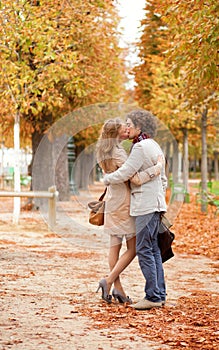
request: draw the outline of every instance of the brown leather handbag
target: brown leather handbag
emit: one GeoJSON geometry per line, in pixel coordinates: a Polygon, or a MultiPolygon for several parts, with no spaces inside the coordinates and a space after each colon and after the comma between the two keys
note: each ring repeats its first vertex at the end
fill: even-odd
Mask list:
{"type": "Polygon", "coordinates": [[[104,215],[105,205],[105,201],[103,200],[107,190],[107,188],[106,187],[103,193],[100,197],[98,201],[93,201],[88,203],[88,206],[91,210],[89,214],[89,223],[93,225],[100,226],[104,225],[104,215]]]}

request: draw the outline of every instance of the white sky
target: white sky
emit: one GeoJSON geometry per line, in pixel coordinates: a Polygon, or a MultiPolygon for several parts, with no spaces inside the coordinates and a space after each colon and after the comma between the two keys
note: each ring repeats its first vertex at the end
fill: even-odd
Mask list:
{"type": "Polygon", "coordinates": [[[119,15],[122,17],[120,27],[124,27],[123,33],[124,33],[123,37],[124,43],[131,43],[136,40],[139,36],[139,31],[138,27],[140,26],[140,21],[143,17],[144,13],[143,10],[144,6],[145,8],[146,0],[118,0],[119,15]]]}
{"type": "MultiPolygon", "coordinates": [[[[122,39],[120,43],[121,47],[129,47],[129,53],[127,59],[126,58],[127,65],[132,67],[139,62],[137,55],[137,48],[133,43],[139,38],[140,34],[140,30],[139,28],[141,19],[144,17],[144,13],[143,9],[146,4],[146,0],[118,0],[119,15],[122,19],[119,27],[120,29],[125,28],[121,31],[124,33],[122,39]]],[[[131,88],[135,85],[134,78],[132,75],[128,75],[129,79],[128,87],[131,88]]]]}

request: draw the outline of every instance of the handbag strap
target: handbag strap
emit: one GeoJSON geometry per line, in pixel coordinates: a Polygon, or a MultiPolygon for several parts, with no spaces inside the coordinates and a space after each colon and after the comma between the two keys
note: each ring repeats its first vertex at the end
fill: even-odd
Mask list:
{"type": "Polygon", "coordinates": [[[107,189],[107,187],[106,187],[102,195],[100,196],[99,201],[102,201],[106,193],[107,189]]]}

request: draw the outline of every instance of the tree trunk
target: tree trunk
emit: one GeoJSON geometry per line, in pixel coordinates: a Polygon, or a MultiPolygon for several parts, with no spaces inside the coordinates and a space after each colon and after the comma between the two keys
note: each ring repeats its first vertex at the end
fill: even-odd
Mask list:
{"type": "MultiPolygon", "coordinates": [[[[67,148],[67,144],[62,150],[61,146],[63,142],[60,138],[56,138],[53,140],[49,139],[46,134],[42,134],[35,130],[32,136],[32,146],[33,156],[31,164],[32,166],[32,180],[33,190],[49,190],[47,189],[55,184],[59,193],[59,200],[64,201],[69,200],[69,182],[68,171],[67,148]],[[37,151],[37,157],[35,156],[37,151]]],[[[41,203],[40,198],[37,203],[41,203]]]]}
{"type": "Polygon", "coordinates": [[[165,147],[163,146],[160,147],[163,148],[166,161],[166,168],[165,170],[167,178],[169,179],[169,175],[172,167],[172,162],[170,148],[171,145],[170,142],[166,142],[165,145],[165,147]]]}
{"type": "MultiPolygon", "coordinates": [[[[205,108],[202,114],[201,119],[201,127],[202,147],[202,152],[201,171],[201,176],[202,188],[202,192],[206,192],[207,190],[207,177],[208,173],[207,166],[207,115],[208,111],[207,108],[205,108]]],[[[205,200],[206,199],[204,193],[202,193],[202,198],[201,211],[203,212],[207,212],[207,204],[205,200]]]]}
{"type": "Polygon", "coordinates": [[[95,159],[94,154],[95,153],[91,152],[86,153],[84,149],[77,157],[75,165],[75,181],[78,188],[86,190],[88,187],[88,185],[94,182],[94,175],[96,167],[95,164],[95,159]]]}
{"type": "Polygon", "coordinates": [[[194,161],[193,174],[193,178],[196,178],[197,166],[197,162],[196,153],[194,156],[194,161]]]}
{"type": "MultiPolygon", "coordinates": [[[[31,190],[38,191],[49,190],[47,189],[55,183],[51,181],[52,153],[52,149],[51,144],[46,136],[41,130],[39,131],[35,129],[32,135],[32,160],[30,166],[30,170],[32,178],[31,185],[31,190]],[[36,156],[37,153],[37,158],[36,156]]],[[[34,203],[36,207],[40,207],[42,209],[46,201],[42,198],[35,198],[34,203]]]]}
{"type": "MultiPolygon", "coordinates": [[[[29,166],[28,172],[32,177],[33,178],[32,170],[35,154],[40,143],[44,135],[45,134],[40,133],[36,128],[32,134],[32,158],[31,162],[29,166]]],[[[33,188],[33,184],[31,179],[31,184],[30,189],[32,190],[33,188]]]]}
{"type": "Polygon", "coordinates": [[[189,169],[188,151],[188,131],[185,127],[183,130],[183,180],[185,187],[187,193],[188,191],[188,187],[189,169]]]}
{"type": "Polygon", "coordinates": [[[178,145],[177,141],[174,141],[173,144],[173,156],[172,169],[173,181],[174,183],[178,183],[179,181],[179,152],[178,145]]]}
{"type": "Polygon", "coordinates": [[[219,179],[219,168],[218,166],[219,160],[218,158],[219,152],[214,152],[214,177],[217,182],[219,179]]]}
{"type": "MultiPolygon", "coordinates": [[[[14,155],[15,159],[14,166],[14,191],[20,192],[21,187],[20,186],[20,161],[19,157],[20,153],[20,118],[19,113],[18,111],[15,117],[14,128],[14,155]]],[[[14,197],[14,203],[13,218],[13,222],[14,224],[18,224],[20,212],[20,197],[14,197]]]]}
{"type": "Polygon", "coordinates": [[[63,149],[58,160],[56,165],[55,166],[55,181],[57,190],[59,193],[59,200],[62,201],[68,201],[70,197],[69,184],[68,164],[67,151],[67,144],[63,149]]]}

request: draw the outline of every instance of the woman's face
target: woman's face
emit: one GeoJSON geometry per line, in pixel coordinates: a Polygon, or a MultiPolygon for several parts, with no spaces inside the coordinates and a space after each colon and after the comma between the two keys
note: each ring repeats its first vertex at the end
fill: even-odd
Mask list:
{"type": "Polygon", "coordinates": [[[123,140],[128,139],[128,132],[126,124],[122,124],[118,131],[118,138],[119,140],[123,140]]]}
{"type": "Polygon", "coordinates": [[[141,133],[141,131],[139,127],[135,127],[131,119],[129,117],[126,122],[127,130],[128,134],[128,138],[131,139],[133,139],[141,133]]]}

